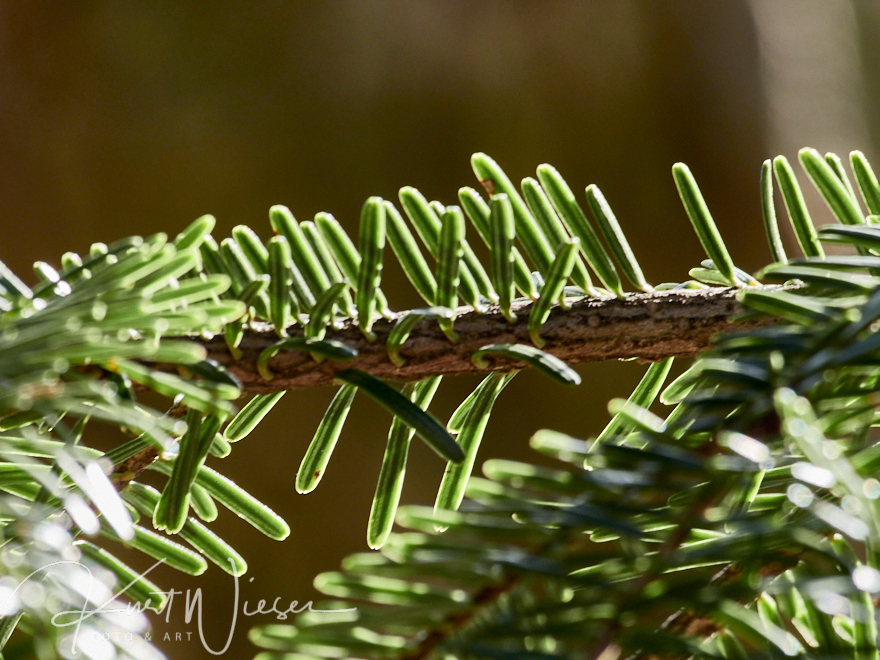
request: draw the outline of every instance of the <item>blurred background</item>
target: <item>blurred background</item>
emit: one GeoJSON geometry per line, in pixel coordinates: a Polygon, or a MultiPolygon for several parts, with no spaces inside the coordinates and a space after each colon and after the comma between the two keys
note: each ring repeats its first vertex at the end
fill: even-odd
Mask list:
{"type": "MultiPolygon", "coordinates": [[[[517,180],[534,174],[537,164],[552,162],[577,192],[592,182],[603,188],[651,282],[681,281],[704,256],[677,197],[669,169],[678,160],[690,164],[737,265],[753,272],[769,260],[759,208],[758,177],[762,161],[781,152],[793,160],[802,145],[845,155],[859,148],[880,167],[880,4],[870,0],[638,1],[424,1],[419,2],[101,3],[0,3],[0,259],[25,277],[36,259],[57,265],[64,250],[87,252],[91,242],[162,231],[173,235],[200,214],[215,214],[218,240],[242,222],[267,238],[269,205],[286,203],[301,220],[328,210],[354,235],[362,202],[372,194],[395,200],[400,186],[418,186],[428,198],[454,204],[459,186],[476,184],[468,162],[472,151],[487,151],[517,180]]],[[[390,418],[370,402],[358,399],[325,477],[315,493],[299,497],[293,488],[294,474],[333,391],[289,392],[263,425],[223,460],[220,469],[284,516],[293,530],[286,542],[271,542],[227,512],[212,527],[242,552],[252,568],[241,583],[241,601],[305,602],[318,596],[311,584],[317,572],[336,569],[344,555],[366,550],[365,529],[390,418]]],[[[645,367],[619,362],[580,366],[584,385],[568,390],[525,372],[503,393],[489,427],[480,455],[540,461],[528,448],[529,435],[546,425],[584,438],[605,426],[607,399],[628,395],[645,367]]],[[[214,567],[198,579],[164,571],[154,579],[177,590],[202,588],[206,642],[217,651],[226,643],[234,605],[232,579],[214,567]]],[[[168,619],[154,616],[153,640],[172,658],[207,658],[195,622],[185,624],[179,598],[168,619]]],[[[403,502],[432,504],[444,465],[414,440],[403,502]]],[[[478,381],[464,377],[444,383],[431,410],[444,419],[478,381]]],[[[382,284],[397,310],[417,301],[391,258],[382,284]]],[[[229,657],[250,657],[247,629],[272,617],[239,615],[229,657]]],[[[815,221],[830,218],[802,175],[815,221]]]]}

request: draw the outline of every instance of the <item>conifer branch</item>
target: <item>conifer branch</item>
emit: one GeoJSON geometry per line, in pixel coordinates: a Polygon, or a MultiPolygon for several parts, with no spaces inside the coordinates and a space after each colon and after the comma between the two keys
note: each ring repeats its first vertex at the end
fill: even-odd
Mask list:
{"type": "MultiPolygon", "coordinates": [[[[336,372],[353,367],[385,379],[412,381],[435,375],[448,375],[484,371],[473,364],[470,356],[482,346],[497,343],[530,343],[527,321],[532,302],[523,300],[513,304],[519,321],[511,325],[499,312],[481,314],[461,308],[454,325],[461,341],[451,344],[438,324],[428,319],[420,321],[400,352],[407,363],[398,369],[388,358],[385,342],[399,315],[390,320],[378,320],[371,329],[378,335],[375,342],[367,342],[354,322],[337,331],[329,331],[327,336],[358,350],[358,356],[347,362],[324,361],[319,363],[303,351],[282,351],[271,360],[270,367],[275,376],[270,382],[262,378],[257,370],[257,360],[261,352],[279,340],[270,324],[260,324],[246,333],[240,345],[242,359],[234,359],[220,336],[206,342],[209,355],[239,378],[247,391],[257,393],[330,385],[336,372]]],[[[586,298],[576,301],[567,312],[556,308],[540,331],[547,342],[545,350],[570,364],[583,362],[633,358],[643,361],[657,361],[670,356],[692,356],[710,347],[713,336],[722,331],[753,328],[772,322],[770,318],[737,320],[732,317],[743,310],[736,301],[736,289],[725,288],[630,294],[625,298],[586,298]]],[[[502,370],[517,366],[515,361],[495,356],[491,360],[491,369],[502,370]]]]}

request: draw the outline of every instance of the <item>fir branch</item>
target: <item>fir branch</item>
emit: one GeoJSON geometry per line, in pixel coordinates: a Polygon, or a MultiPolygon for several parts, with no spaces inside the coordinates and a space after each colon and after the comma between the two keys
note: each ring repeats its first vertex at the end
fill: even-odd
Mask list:
{"type": "MultiPolygon", "coordinates": [[[[499,343],[529,343],[528,314],[532,302],[520,299],[512,305],[520,321],[511,325],[498,310],[483,314],[462,308],[458,310],[455,328],[461,339],[453,345],[438,324],[429,320],[420,321],[400,352],[407,364],[399,368],[389,360],[385,343],[389,333],[402,314],[375,323],[372,328],[378,337],[375,342],[367,342],[353,321],[340,330],[328,332],[327,338],[337,340],[358,351],[358,356],[347,362],[325,361],[318,363],[303,351],[282,351],[272,359],[270,367],[275,377],[268,382],[258,373],[257,362],[260,353],[278,340],[273,328],[267,324],[258,324],[246,333],[240,344],[242,359],[235,359],[220,336],[205,342],[209,357],[223,365],[241,381],[245,390],[257,393],[330,385],[336,372],[353,367],[381,378],[412,381],[433,376],[485,371],[472,363],[471,355],[485,345],[499,343]]],[[[564,312],[556,308],[542,328],[542,335],[548,342],[545,350],[570,364],[602,360],[635,358],[642,361],[657,361],[670,356],[692,356],[710,347],[713,336],[725,330],[754,328],[773,322],[771,318],[733,319],[742,309],[737,302],[735,289],[726,288],[629,294],[624,300],[611,297],[580,299],[564,312]]],[[[491,357],[491,370],[504,370],[520,365],[515,360],[491,357]]]]}
{"type": "Polygon", "coordinates": [[[512,574],[505,577],[501,584],[484,586],[472,599],[472,607],[467,612],[458,614],[452,617],[437,628],[429,631],[417,647],[403,656],[400,660],[428,660],[442,643],[464,628],[481,613],[483,609],[495,605],[500,598],[508,594],[522,582],[522,577],[512,574]]]}

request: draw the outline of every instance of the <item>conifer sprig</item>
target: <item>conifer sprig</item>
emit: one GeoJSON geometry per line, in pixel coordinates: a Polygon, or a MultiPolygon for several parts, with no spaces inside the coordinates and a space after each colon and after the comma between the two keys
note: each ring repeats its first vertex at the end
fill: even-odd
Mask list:
{"type": "MultiPolygon", "coordinates": [[[[794,171],[782,156],[762,168],[760,194],[773,263],[755,277],[735,266],[690,171],[680,163],[672,170],[686,211],[709,257],[682,283],[649,284],[615,215],[597,187],[589,185],[583,198],[600,229],[595,229],[574,192],[555,169],[543,164],[518,190],[496,162],[479,153],[471,161],[489,201],[467,186],[459,191],[460,207],[428,200],[412,187],[400,190],[401,213],[391,201],[370,198],[364,208],[357,246],[329,213],[301,223],[282,205],[269,212],[275,235],[264,245],[257,231],[240,225],[218,243],[211,216],[201,217],[170,242],[163,234],[91,246],[88,255],[64,254],[57,269],[37,261],[33,287],[0,263],[0,504],[3,588],[50,563],[75,559],[81,566],[102,567],[102,590],[129,581],[127,596],[142,603],[157,587],[113,554],[118,542],[194,575],[213,565],[240,576],[247,560],[209,529],[221,504],[274,540],[291,532],[280,516],[207,464],[228,455],[293,387],[343,381],[300,467],[295,490],[309,493],[324,474],[357,391],[385,406],[393,419],[368,527],[368,544],[383,551],[347,558],[343,572],[321,575],[315,582],[337,608],[358,599],[358,609],[338,618],[299,617],[295,625],[256,628],[251,638],[271,653],[291,650],[313,657],[617,657],[661,652],[671,657],[878,657],[873,595],[880,592],[877,455],[869,429],[876,423],[880,246],[874,208],[880,195],[871,166],[859,151],[851,155],[855,187],[838,157],[804,149],[799,162],[841,224],[814,229],[794,171]],[[611,401],[612,422],[591,442],[544,430],[533,437],[534,448],[563,462],[553,469],[493,459],[482,465],[486,479],[471,476],[494,402],[517,369],[537,368],[562,385],[580,382],[568,362],[614,357],[656,360],[629,399],[611,401]],[[393,532],[410,439],[417,434],[448,462],[434,509],[404,506],[396,517],[408,533],[393,532]],[[442,376],[475,369],[492,371],[444,425],[427,410],[442,376]],[[386,239],[427,307],[395,315],[380,287],[386,239]],[[782,247],[772,191],[772,169],[805,258],[790,258],[782,247]],[[82,442],[88,424],[109,424],[121,431],[119,446],[103,453],[82,442]],[[664,390],[672,355],[701,356],[664,390]],[[481,264],[468,242],[466,218],[489,248],[490,264],[481,264]],[[138,401],[144,388],[168,399],[165,413],[138,401]],[[822,242],[849,245],[852,255],[825,257],[822,242]],[[167,478],[160,491],[141,482],[146,468],[167,478]],[[237,400],[245,389],[256,395],[238,411],[237,400]],[[656,400],[674,408],[659,417],[656,400]],[[624,292],[622,274],[638,291],[624,292]],[[733,328],[710,347],[710,336],[733,328]],[[400,392],[390,381],[409,381],[400,392]]],[[[50,622],[55,603],[82,608],[75,570],[63,569],[43,598],[10,598],[0,620],[0,650],[17,627],[31,637],[37,657],[48,658],[78,641],[50,622]]],[[[143,619],[120,622],[98,615],[90,625],[100,637],[143,630],[143,619]]],[[[127,649],[107,636],[104,657],[155,657],[152,648],[127,649]]]]}

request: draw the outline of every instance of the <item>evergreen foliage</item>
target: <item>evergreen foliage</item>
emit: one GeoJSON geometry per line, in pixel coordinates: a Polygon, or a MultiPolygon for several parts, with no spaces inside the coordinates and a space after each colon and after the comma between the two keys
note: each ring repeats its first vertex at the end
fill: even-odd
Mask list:
{"type": "Polygon", "coordinates": [[[107,613],[117,598],[162,607],[161,590],[113,555],[119,543],[194,575],[213,565],[237,576],[247,571],[246,559],[209,529],[220,503],[272,539],[284,540],[290,528],[268,508],[204,462],[208,454],[223,458],[265,418],[284,393],[256,394],[238,410],[243,385],[208,356],[203,340],[221,334],[235,357],[250,329],[270,323],[279,339],[258,358],[259,374],[271,382],[273,357],[284,351],[306,351],[318,363],[351,359],[357,350],[333,337],[336,328],[353,325],[374,342],[373,323],[382,315],[396,320],[387,344],[388,359],[400,367],[422,321],[437,323],[451,343],[459,341],[454,322],[464,306],[516,322],[510,303],[517,292],[528,299],[530,344],[488,343],[473,354],[474,364],[491,371],[444,425],[426,411],[443,376],[405,384],[402,390],[362,370],[338,371],[341,384],[304,457],[295,484],[303,494],[318,486],[356,395],[364,394],[394,414],[367,530],[368,545],[382,551],[351,555],[339,572],[320,574],[314,585],[331,599],[317,607],[345,610],[337,615],[304,613],[291,625],[259,626],[250,633],[263,658],[507,658],[754,657],[879,658],[874,595],[880,593],[880,482],[874,477],[880,458],[871,430],[876,422],[880,336],[880,186],[863,154],[852,153],[854,187],[837,157],[803,149],[800,163],[840,224],[815,229],[793,170],[782,156],[763,164],[760,193],[773,262],[754,277],[734,265],[689,168],[678,163],[672,173],[688,216],[708,256],[686,282],[648,285],[610,206],[596,185],[584,197],[598,232],[562,175],[546,164],[518,190],[494,160],[477,153],[472,165],[490,200],[468,187],[459,191],[460,208],[429,201],[412,187],[400,190],[400,207],[374,196],[365,202],[357,246],[328,213],[300,223],[285,206],[270,209],[273,237],[264,245],[255,231],[241,225],[218,244],[209,215],[199,219],[170,242],[164,234],[92,246],[89,255],[63,254],[60,271],[38,261],[33,288],[0,264],[0,532],[0,649],[17,628],[25,641],[4,650],[9,658],[33,650],[37,657],[158,657],[146,642],[117,644],[94,633],[140,632],[146,619],[107,613]],[[556,469],[490,458],[481,477],[471,476],[492,406],[517,370],[501,370],[485,356],[502,355],[568,386],[580,379],[540,334],[551,310],[562,314],[576,298],[626,298],[624,279],[641,292],[738,288],[742,318],[773,317],[763,328],[726,333],[671,384],[665,384],[673,358],[651,365],[630,399],[611,401],[612,422],[589,440],[544,430],[531,438],[533,448],[560,461],[556,469]],[[410,441],[417,435],[448,463],[434,508],[398,505],[410,441]],[[380,287],[386,241],[427,306],[394,316],[380,287]],[[773,173],[805,258],[789,259],[782,248],[773,198],[773,173]],[[116,426],[128,439],[106,453],[89,447],[85,433],[92,423],[116,426]],[[481,264],[465,237],[465,216],[489,248],[490,264],[481,264]],[[101,611],[78,627],[57,625],[84,607],[101,611]],[[138,399],[145,389],[167,398],[167,411],[155,410],[138,399]],[[167,476],[161,493],[140,480],[145,469],[167,476]],[[825,257],[822,243],[847,245],[853,254],[825,257]],[[100,582],[91,595],[81,589],[87,570],[100,582]],[[663,418],[649,410],[658,401],[672,408],[663,418]]]}

